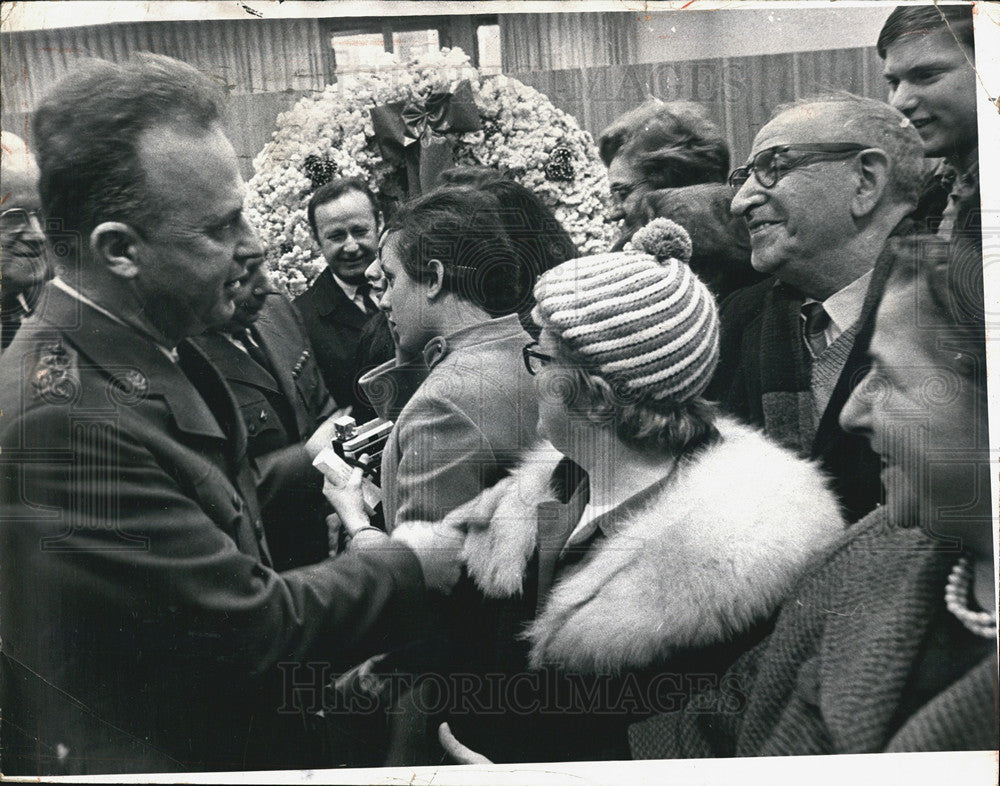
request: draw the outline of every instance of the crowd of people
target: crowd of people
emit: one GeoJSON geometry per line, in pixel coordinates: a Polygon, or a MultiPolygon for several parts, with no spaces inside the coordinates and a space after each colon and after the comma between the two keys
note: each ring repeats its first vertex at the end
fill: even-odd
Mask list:
{"type": "Polygon", "coordinates": [[[581,257],[549,207],[533,192],[490,169],[458,168],[389,215],[363,180],[335,178],[305,196],[311,231],[328,266],[294,302],[271,284],[262,240],[243,214],[245,187],[223,127],[219,88],[190,65],[158,55],[86,65],[53,85],[32,116],[33,145],[3,133],[3,351],[0,361],[2,771],[25,775],[997,749],[997,636],[971,8],[904,5],[891,13],[877,40],[889,89],[888,102],[837,92],[776,107],[739,167],[706,110],[694,104],[650,102],[619,118],[598,140],[622,237],[607,252],[581,257]],[[362,455],[346,476],[315,465],[344,427],[343,416],[392,422],[379,462],[381,501],[376,510],[363,490],[372,467],[362,455]],[[57,226],[71,264],[47,265],[46,228],[57,226]]]}

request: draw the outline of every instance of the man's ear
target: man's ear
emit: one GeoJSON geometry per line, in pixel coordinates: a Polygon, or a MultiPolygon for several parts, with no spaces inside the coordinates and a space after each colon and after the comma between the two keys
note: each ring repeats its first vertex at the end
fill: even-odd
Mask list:
{"type": "Polygon", "coordinates": [[[93,259],[99,264],[103,264],[106,269],[114,275],[128,279],[134,278],[139,272],[138,259],[140,237],[129,225],[118,222],[103,222],[93,229],[90,236],[90,251],[93,259]]]}
{"type": "Polygon", "coordinates": [[[427,296],[428,300],[432,300],[438,296],[443,290],[444,274],[443,263],[439,260],[435,258],[427,262],[428,277],[425,281],[427,289],[427,296]]]}
{"type": "Polygon", "coordinates": [[[890,164],[887,156],[881,149],[869,149],[861,152],[857,157],[859,178],[852,202],[852,213],[855,219],[869,215],[879,203],[888,186],[890,164]]]}

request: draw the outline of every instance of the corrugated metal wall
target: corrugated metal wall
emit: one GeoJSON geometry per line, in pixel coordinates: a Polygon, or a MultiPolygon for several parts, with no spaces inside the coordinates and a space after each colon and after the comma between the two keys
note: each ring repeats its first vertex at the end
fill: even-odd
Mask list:
{"type": "MultiPolygon", "coordinates": [[[[871,48],[662,63],[631,64],[634,42],[634,14],[501,16],[504,71],[540,89],[560,108],[575,116],[584,128],[596,135],[613,119],[652,95],[668,100],[696,100],[706,105],[726,132],[735,161],[745,156],[754,134],[777,104],[809,93],[839,88],[881,99],[884,93],[880,62],[871,48]]],[[[121,60],[138,51],[158,52],[192,63],[229,87],[230,121],[226,130],[240,158],[244,176],[250,176],[252,159],[270,138],[277,115],[305,93],[322,88],[332,77],[319,19],[250,19],[189,22],[155,22],[2,34],[3,128],[25,136],[27,118],[44,89],[87,56],[121,60]]]]}
{"type": "Polygon", "coordinates": [[[192,64],[227,86],[232,117],[229,130],[246,176],[250,160],[269,138],[276,115],[307,91],[322,89],[328,77],[323,57],[326,49],[317,19],[251,19],[186,22],[156,22],[6,33],[0,39],[0,77],[2,81],[2,127],[25,136],[28,117],[48,86],[78,65],[83,58],[97,57],[114,61],[125,60],[134,53],[146,51],[168,55],[192,64]]]}
{"type": "Polygon", "coordinates": [[[3,36],[2,71],[2,89],[9,111],[15,107],[28,109],[52,82],[66,73],[82,58],[95,57],[116,61],[125,59],[135,52],[146,51],[168,55],[188,62],[230,85],[235,93],[249,93],[315,89],[323,87],[324,69],[318,21],[314,19],[253,20],[249,19],[187,22],[155,22],[8,33],[3,36]]]}
{"type": "Polygon", "coordinates": [[[744,160],[749,153],[753,138],[780,104],[811,95],[843,90],[884,101],[885,85],[879,59],[874,47],[783,54],[681,61],[670,63],[645,63],[546,71],[506,72],[549,96],[556,106],[577,118],[584,127],[596,136],[617,117],[652,97],[667,101],[683,100],[700,103],[706,108],[726,136],[734,162],[744,160]]]}

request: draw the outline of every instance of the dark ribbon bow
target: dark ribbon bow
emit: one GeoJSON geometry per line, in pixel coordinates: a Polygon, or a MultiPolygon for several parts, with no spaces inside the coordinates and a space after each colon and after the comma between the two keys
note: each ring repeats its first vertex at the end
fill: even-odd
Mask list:
{"type": "Polygon", "coordinates": [[[478,108],[475,104],[471,87],[467,80],[462,80],[452,92],[434,92],[422,102],[399,102],[374,106],[371,110],[374,131],[383,159],[396,165],[405,164],[407,175],[407,188],[410,196],[415,196],[434,187],[439,175],[453,164],[452,142],[444,136],[449,133],[463,133],[481,130],[481,123],[478,108]]]}

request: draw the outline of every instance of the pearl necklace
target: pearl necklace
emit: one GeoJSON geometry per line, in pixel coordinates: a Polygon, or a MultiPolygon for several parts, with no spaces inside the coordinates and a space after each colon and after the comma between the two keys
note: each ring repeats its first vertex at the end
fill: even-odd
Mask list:
{"type": "Polygon", "coordinates": [[[968,557],[964,556],[959,559],[950,574],[945,589],[945,599],[947,608],[968,630],[977,635],[986,638],[995,638],[997,634],[997,619],[995,614],[987,611],[973,611],[968,608],[968,602],[971,579],[970,561],[968,557]]]}

